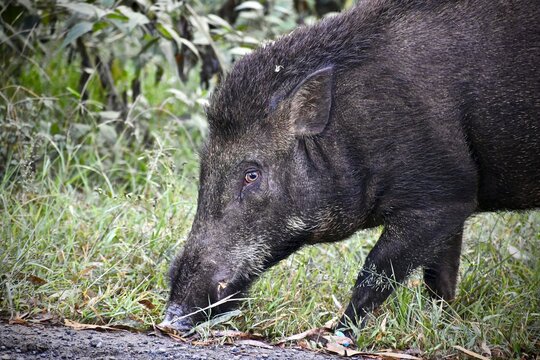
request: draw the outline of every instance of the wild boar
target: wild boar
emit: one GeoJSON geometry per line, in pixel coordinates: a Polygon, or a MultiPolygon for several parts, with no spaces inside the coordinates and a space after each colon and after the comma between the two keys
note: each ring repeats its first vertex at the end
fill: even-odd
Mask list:
{"type": "MultiPolygon", "coordinates": [[[[210,133],[202,152],[197,213],[183,252],[175,259],[170,272],[171,290],[164,325],[184,330],[200,319],[201,313],[187,315],[231,295],[241,296],[262,272],[305,245],[339,241],[362,229],[383,225],[382,235],[369,254],[359,274],[342,322],[357,321],[383,302],[392,291],[391,281],[403,281],[411,271],[422,266],[427,287],[432,295],[447,300],[454,298],[459,265],[464,222],[470,215],[481,211],[533,209],[540,205],[540,5],[527,0],[414,1],[366,0],[345,12],[308,27],[302,27],[240,59],[213,94],[207,111],[210,133]]],[[[214,314],[237,304],[229,302],[212,310],[214,314]]]]}

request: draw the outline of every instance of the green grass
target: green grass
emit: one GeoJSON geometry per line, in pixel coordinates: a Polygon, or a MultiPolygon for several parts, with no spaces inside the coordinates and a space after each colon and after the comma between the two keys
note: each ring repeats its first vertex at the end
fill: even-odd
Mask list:
{"type": "Polygon", "coordinates": [[[194,159],[186,158],[186,163],[174,168],[170,157],[174,149],[157,148],[121,158],[106,165],[107,159],[94,153],[86,154],[85,165],[80,165],[80,155],[58,156],[52,163],[45,159],[43,168],[34,174],[32,179],[21,179],[22,184],[5,179],[0,192],[2,215],[0,234],[2,245],[0,252],[0,272],[3,286],[2,309],[37,312],[44,310],[89,322],[131,319],[147,323],[158,316],[165,296],[164,291],[154,291],[166,288],[165,274],[168,262],[189,228],[189,220],[194,207],[193,196],[195,192],[194,159]],[[154,311],[146,312],[139,303],[143,299],[159,306],[154,311]],[[27,280],[30,275],[46,280],[44,285],[37,287],[27,280]],[[121,182],[112,180],[120,178],[121,182]]]}
{"type": "MultiPolygon", "coordinates": [[[[56,155],[53,146],[35,172],[21,173],[15,182],[8,171],[0,186],[0,238],[1,310],[8,315],[48,312],[77,321],[101,324],[126,324],[143,327],[159,322],[167,296],[167,268],[185,239],[195,210],[197,167],[195,152],[179,133],[177,139],[164,131],[154,134],[154,147],[138,152],[119,151],[123,156],[102,155],[94,145],[95,139],[86,139],[86,149],[66,146],[56,155]]],[[[468,221],[458,297],[451,306],[442,306],[428,299],[417,275],[397,290],[359,334],[359,347],[368,350],[417,348],[430,357],[456,353],[452,346],[459,345],[480,353],[489,347],[494,355],[504,357],[538,353],[540,348],[540,251],[538,247],[540,218],[538,213],[519,214],[478,215],[468,221]]],[[[322,325],[339,311],[338,304],[345,304],[360,265],[379,234],[379,229],[360,233],[345,242],[306,248],[272,269],[255,284],[241,315],[231,320],[226,326],[258,332],[270,339],[277,339],[322,325]]],[[[115,148],[122,149],[124,139],[120,139],[115,148]]]]}

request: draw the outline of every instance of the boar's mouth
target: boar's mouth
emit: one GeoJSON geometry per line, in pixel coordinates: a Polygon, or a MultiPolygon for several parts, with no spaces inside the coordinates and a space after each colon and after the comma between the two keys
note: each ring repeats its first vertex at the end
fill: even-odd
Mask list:
{"type": "Polygon", "coordinates": [[[172,329],[184,333],[189,331],[193,327],[194,323],[189,314],[184,307],[179,305],[173,304],[169,304],[166,309],[165,316],[164,320],[158,325],[159,328],[172,329]]]}
{"type": "Polygon", "coordinates": [[[247,277],[238,277],[229,281],[223,280],[216,283],[214,291],[209,291],[205,299],[206,307],[199,306],[187,305],[194,302],[189,293],[179,302],[172,299],[171,298],[166,308],[164,320],[158,326],[162,328],[166,328],[175,330],[184,333],[188,332],[199,323],[207,320],[210,318],[238,307],[253,280],[247,277]]]}

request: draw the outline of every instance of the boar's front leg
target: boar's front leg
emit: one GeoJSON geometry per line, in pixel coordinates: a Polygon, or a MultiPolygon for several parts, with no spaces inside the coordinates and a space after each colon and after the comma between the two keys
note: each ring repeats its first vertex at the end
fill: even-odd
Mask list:
{"type": "Polygon", "coordinates": [[[448,246],[442,251],[434,257],[432,262],[424,266],[424,281],[431,296],[435,298],[440,298],[449,301],[454,299],[457,279],[460,262],[461,247],[462,241],[462,230],[448,239],[448,246]]]}
{"type": "Polygon", "coordinates": [[[368,256],[354,286],[351,301],[340,323],[345,327],[362,319],[368,313],[380,305],[392,292],[396,283],[402,282],[410,272],[421,266],[427,268],[426,279],[428,287],[435,293],[446,299],[453,296],[459,263],[462,231],[465,219],[472,214],[474,206],[472,203],[455,205],[431,207],[421,210],[408,210],[393,214],[388,218],[382,235],[368,256]]]}

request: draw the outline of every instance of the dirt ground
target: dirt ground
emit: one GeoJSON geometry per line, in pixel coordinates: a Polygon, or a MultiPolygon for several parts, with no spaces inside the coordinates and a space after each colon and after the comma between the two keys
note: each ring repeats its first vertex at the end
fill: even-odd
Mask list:
{"type": "Polygon", "coordinates": [[[151,359],[254,359],[266,360],[275,359],[300,360],[312,359],[317,360],[340,359],[336,356],[320,354],[300,350],[275,348],[269,349],[244,344],[230,345],[196,346],[180,342],[164,336],[131,333],[126,331],[108,332],[100,332],[92,330],[74,330],[64,327],[36,325],[27,326],[19,325],[10,325],[0,322],[0,360],[41,359],[151,359]]]}

